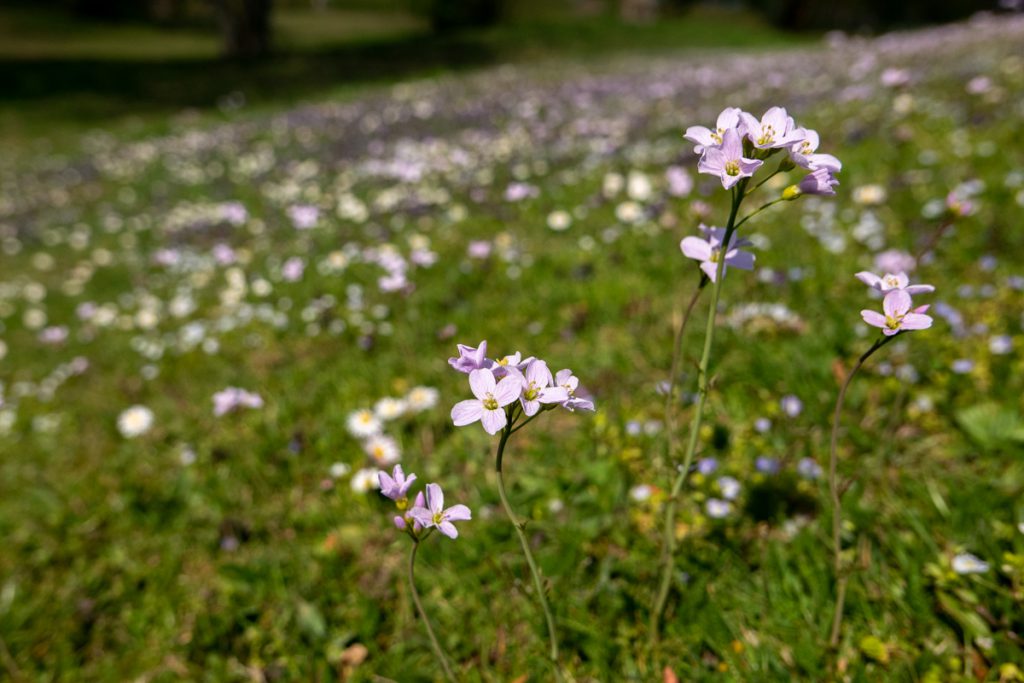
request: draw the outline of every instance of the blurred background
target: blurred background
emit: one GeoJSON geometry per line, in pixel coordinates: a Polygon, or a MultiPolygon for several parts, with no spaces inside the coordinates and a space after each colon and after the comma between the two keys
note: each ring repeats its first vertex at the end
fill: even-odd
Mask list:
{"type": "Polygon", "coordinates": [[[31,134],[70,117],[79,122],[100,122],[108,116],[187,107],[238,106],[244,101],[287,100],[347,84],[403,78],[459,68],[569,55],[587,57],[599,53],[709,47],[749,47],[809,40],[828,30],[864,33],[953,21],[983,9],[1013,9],[1017,0],[846,0],[824,3],[813,0],[733,0],[713,2],[686,0],[7,0],[0,9],[0,125],[8,134],[31,134]]]}

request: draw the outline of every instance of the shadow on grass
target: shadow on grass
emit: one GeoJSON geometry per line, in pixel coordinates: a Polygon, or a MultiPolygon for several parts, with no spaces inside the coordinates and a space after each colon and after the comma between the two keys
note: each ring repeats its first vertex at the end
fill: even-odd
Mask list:
{"type": "Polygon", "coordinates": [[[481,41],[457,37],[427,36],[348,46],[311,54],[282,54],[250,62],[204,59],[167,62],[69,59],[0,60],[0,104],[14,106],[45,101],[63,102],[77,109],[76,114],[102,116],[135,108],[144,110],[215,106],[227,94],[240,90],[251,101],[293,98],[335,86],[397,79],[413,75],[488,65],[499,61],[499,50],[481,41]]]}

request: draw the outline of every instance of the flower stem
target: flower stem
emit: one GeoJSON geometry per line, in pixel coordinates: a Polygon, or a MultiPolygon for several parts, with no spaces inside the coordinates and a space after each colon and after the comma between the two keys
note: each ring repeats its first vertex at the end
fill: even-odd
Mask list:
{"type": "Polygon", "coordinates": [[[790,200],[784,197],[779,197],[764,204],[742,219],[733,227],[737,229],[750,219],[770,207],[781,202],[790,200]]]}
{"type": "Polygon", "coordinates": [[[549,656],[558,673],[558,663],[559,651],[554,619],[547,600],[540,572],[529,546],[524,530],[525,524],[519,520],[513,511],[507,496],[503,479],[502,465],[504,450],[508,440],[513,431],[511,421],[504,428],[497,450],[495,466],[497,478],[499,496],[503,507],[517,534],[533,578],[537,596],[545,616],[550,645],[549,656]]]}
{"type": "Polygon", "coordinates": [[[652,652],[659,640],[661,619],[671,584],[675,550],[675,525],[678,495],[688,474],[697,446],[704,407],[708,392],[708,373],[713,342],[717,310],[723,278],[725,262],[724,256],[736,227],[736,217],[744,196],[746,183],[745,179],[733,190],[731,210],[722,244],[722,254],[718,264],[712,293],[698,378],[699,393],[690,428],[688,444],[683,463],[679,468],[666,507],[662,553],[662,571],[660,583],[650,618],[649,641],[652,652]]]}
{"type": "Polygon", "coordinates": [[[415,583],[414,573],[415,561],[419,545],[419,539],[414,539],[408,566],[408,579],[413,600],[420,617],[424,624],[435,654],[442,666],[447,680],[452,682],[456,680],[448,662],[447,658],[437,639],[430,622],[421,602],[415,583]]]}
{"type": "Polygon", "coordinates": [[[848,579],[848,574],[843,571],[841,554],[842,548],[842,520],[841,493],[839,489],[837,473],[837,444],[841,413],[847,390],[856,374],[871,355],[898,336],[894,335],[878,339],[869,350],[862,354],[842,384],[838,395],[834,411],[830,445],[829,476],[829,488],[833,510],[832,523],[833,566],[836,579],[836,604],[832,622],[829,644],[832,649],[836,648],[839,642],[845,597],[848,579]]]}
{"type": "Polygon", "coordinates": [[[666,459],[670,462],[674,460],[676,448],[676,436],[675,413],[672,409],[682,353],[682,344],[686,327],[695,306],[709,280],[705,274],[701,273],[701,277],[698,285],[685,308],[675,335],[673,356],[671,361],[669,382],[666,392],[664,415],[667,435],[666,444],[666,459]]]}

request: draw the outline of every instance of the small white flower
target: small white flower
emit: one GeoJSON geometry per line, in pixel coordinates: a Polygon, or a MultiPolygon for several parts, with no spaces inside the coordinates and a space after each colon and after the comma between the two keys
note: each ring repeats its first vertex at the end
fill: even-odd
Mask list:
{"type": "Polygon", "coordinates": [[[439,399],[439,391],[435,388],[423,386],[417,386],[412,389],[406,397],[405,401],[410,411],[416,413],[424,411],[434,407],[437,403],[439,399]]]}
{"type": "Polygon", "coordinates": [[[653,491],[652,486],[645,484],[641,484],[631,488],[629,492],[630,498],[636,502],[644,502],[651,498],[653,491]]]}
{"type": "Polygon", "coordinates": [[[135,438],[147,432],[152,427],[154,420],[154,414],[149,408],[141,405],[136,405],[127,409],[120,414],[117,421],[117,425],[120,432],[125,438],[135,438]]]}
{"type": "Polygon", "coordinates": [[[340,462],[336,462],[331,465],[329,469],[329,473],[332,478],[337,479],[347,475],[352,470],[348,464],[340,462]]]}
{"type": "Polygon", "coordinates": [[[379,475],[380,471],[376,468],[364,468],[355,472],[352,476],[350,484],[352,490],[357,493],[365,493],[379,488],[379,475]]]}
{"type": "Polygon", "coordinates": [[[563,231],[567,229],[571,226],[572,220],[571,216],[566,210],[557,210],[550,213],[547,218],[547,224],[549,228],[555,231],[563,231]]]}
{"type": "Polygon", "coordinates": [[[376,464],[383,466],[393,464],[401,459],[401,453],[397,443],[393,438],[385,435],[377,435],[371,437],[365,442],[364,447],[367,454],[374,460],[376,464]]]}
{"type": "Polygon", "coordinates": [[[961,575],[984,573],[989,570],[989,564],[972,554],[968,553],[960,553],[953,558],[951,565],[954,572],[961,575]]]}
{"type": "Polygon", "coordinates": [[[403,399],[389,398],[383,398],[378,400],[374,407],[374,412],[377,417],[383,421],[389,421],[402,416],[407,411],[407,404],[403,399]]]}
{"type": "Polygon", "coordinates": [[[352,413],[348,416],[346,424],[347,428],[352,435],[360,439],[369,437],[380,433],[382,425],[380,420],[370,409],[360,409],[352,413]]]}

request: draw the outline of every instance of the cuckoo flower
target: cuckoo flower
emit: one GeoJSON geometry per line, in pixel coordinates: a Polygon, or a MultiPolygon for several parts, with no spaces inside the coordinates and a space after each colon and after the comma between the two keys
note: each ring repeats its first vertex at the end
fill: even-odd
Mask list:
{"type": "Polygon", "coordinates": [[[832,175],[833,171],[827,168],[821,167],[814,170],[803,178],[797,186],[801,194],[816,195],[826,195],[830,196],[836,194],[834,187],[839,185],[839,181],[832,175]]]}
{"type": "Polygon", "coordinates": [[[757,149],[774,149],[787,147],[799,141],[805,130],[795,128],[793,119],[789,116],[784,108],[778,107],[772,107],[763,116],[760,121],[747,112],[741,112],[740,118],[745,129],[746,136],[757,149]]]}
{"type": "Polygon", "coordinates": [[[460,503],[444,510],[444,496],[440,486],[435,483],[427,484],[426,507],[414,507],[410,512],[410,516],[425,528],[436,527],[443,534],[453,539],[458,538],[458,531],[452,522],[471,520],[471,510],[466,506],[460,503]]]}
{"type": "Polygon", "coordinates": [[[724,189],[730,189],[744,177],[750,177],[764,162],[743,157],[743,149],[739,132],[735,129],[729,129],[724,132],[721,146],[705,148],[704,153],[698,164],[698,172],[717,176],[721,179],[724,189]]]}
{"type": "Polygon", "coordinates": [[[923,306],[912,309],[912,303],[911,296],[905,290],[898,289],[888,292],[883,301],[883,307],[884,315],[874,311],[866,310],[861,311],[862,318],[870,325],[881,328],[885,336],[892,336],[902,331],[926,329],[932,326],[933,319],[929,316],[924,314],[929,306],[923,306]]]}
{"type": "Polygon", "coordinates": [[[406,476],[401,465],[395,465],[392,476],[383,471],[378,474],[380,488],[380,492],[385,496],[397,502],[405,501],[408,490],[418,477],[411,473],[406,476]]]}
{"type": "MultiPolygon", "coordinates": [[[[712,282],[716,282],[718,262],[722,256],[722,241],[726,232],[723,228],[708,227],[702,224],[700,228],[708,238],[686,237],[679,243],[683,254],[687,257],[701,262],[700,267],[712,282]]],[[[751,244],[748,240],[736,237],[735,232],[730,239],[730,243],[725,254],[725,267],[723,271],[723,276],[728,266],[734,266],[746,270],[753,270],[755,256],[748,252],[740,251],[740,248],[751,244]]]]}
{"type": "Polygon", "coordinates": [[[826,169],[834,173],[841,171],[842,165],[837,158],[829,154],[816,153],[819,142],[819,137],[816,131],[800,127],[793,132],[802,137],[789,146],[789,158],[797,165],[810,170],[826,169]]]}
{"type": "Polygon", "coordinates": [[[491,370],[477,369],[470,372],[469,380],[471,389],[476,398],[459,402],[451,409],[451,417],[455,426],[464,426],[480,420],[486,432],[493,435],[505,427],[507,418],[504,407],[519,398],[522,391],[522,382],[518,376],[509,375],[496,382],[491,370]]]}
{"type": "Polygon", "coordinates": [[[683,138],[695,143],[694,154],[702,154],[706,148],[720,146],[723,142],[723,137],[726,130],[737,128],[740,123],[741,109],[733,107],[723,109],[717,118],[715,131],[702,126],[691,126],[687,128],[683,138]]]}
{"type": "Polygon", "coordinates": [[[480,368],[488,367],[490,361],[486,359],[487,342],[484,339],[476,348],[460,344],[457,345],[459,356],[448,359],[449,365],[460,372],[467,373],[480,368]]]}
{"type": "Polygon", "coordinates": [[[411,508],[406,509],[403,515],[396,515],[393,519],[396,528],[405,531],[411,523],[413,532],[417,534],[422,530],[423,526],[411,516],[411,510],[425,507],[425,499],[422,491],[417,493],[411,508]]]}
{"type": "Polygon", "coordinates": [[[894,273],[887,273],[881,277],[866,271],[856,273],[855,277],[873,289],[886,293],[896,290],[902,290],[911,295],[935,292],[934,286],[924,284],[910,285],[908,275],[904,272],[894,273]]]}
{"type": "Polygon", "coordinates": [[[534,416],[540,409],[542,404],[563,403],[569,399],[568,391],[560,386],[553,386],[553,376],[544,360],[532,360],[524,372],[519,374],[522,384],[522,393],[520,397],[524,414],[528,416],[534,416]]]}
{"type": "Polygon", "coordinates": [[[570,369],[564,369],[555,374],[555,384],[565,390],[569,398],[560,405],[572,412],[578,409],[593,411],[595,410],[595,406],[592,400],[578,396],[576,393],[579,389],[579,381],[570,369]]]}

